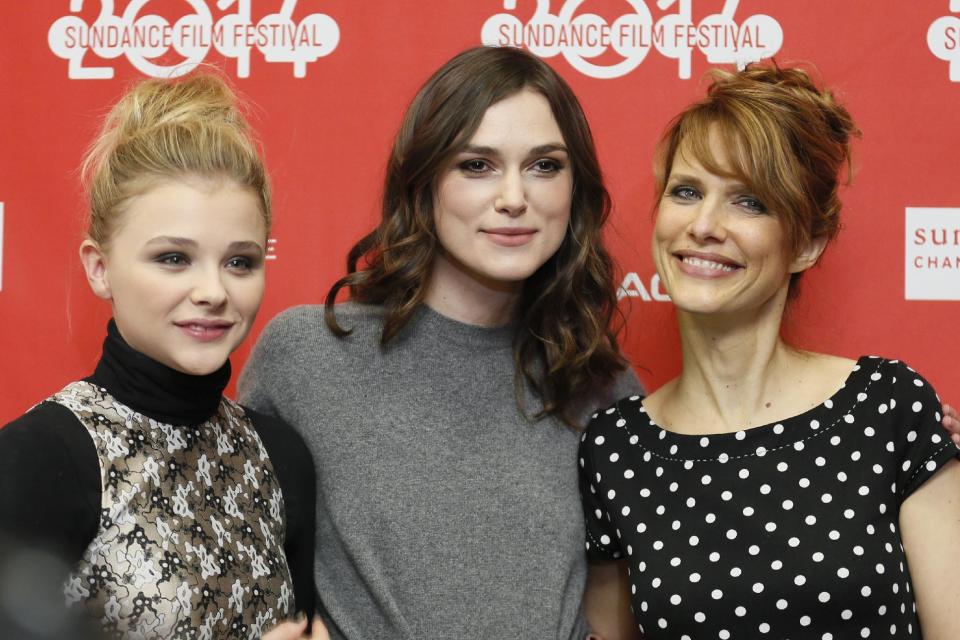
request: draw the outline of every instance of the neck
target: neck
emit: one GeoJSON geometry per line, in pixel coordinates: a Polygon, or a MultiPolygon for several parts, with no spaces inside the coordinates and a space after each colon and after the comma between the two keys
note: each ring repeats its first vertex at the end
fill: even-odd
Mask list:
{"type": "Polygon", "coordinates": [[[766,416],[778,410],[770,405],[785,393],[791,373],[796,374],[796,367],[805,355],[786,344],[779,335],[785,303],[785,295],[776,297],[761,308],[749,314],[739,312],[732,317],[678,312],[683,358],[683,373],[672,383],[670,404],[675,407],[686,407],[685,412],[696,415],[695,422],[684,416],[683,424],[700,424],[705,431],[726,432],[762,424],[766,416]]]}
{"type": "Polygon", "coordinates": [[[467,324],[490,327],[502,326],[510,323],[514,317],[522,286],[519,282],[503,282],[480,278],[442,255],[438,255],[430,278],[424,302],[436,311],[447,317],[467,324]]]}

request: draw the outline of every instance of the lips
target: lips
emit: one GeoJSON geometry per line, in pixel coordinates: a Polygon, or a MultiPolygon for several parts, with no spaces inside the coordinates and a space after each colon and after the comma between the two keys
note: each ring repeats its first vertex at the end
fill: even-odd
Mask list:
{"type": "Polygon", "coordinates": [[[728,258],[717,254],[686,251],[674,253],[674,257],[678,260],[681,272],[697,277],[712,278],[725,277],[742,269],[742,265],[728,258]]]}
{"type": "Polygon", "coordinates": [[[483,229],[480,231],[485,234],[493,242],[502,246],[512,247],[521,246],[531,241],[538,230],[532,228],[512,227],[499,228],[483,229]]]}
{"type": "Polygon", "coordinates": [[[213,341],[218,339],[225,335],[234,325],[234,323],[226,320],[214,319],[189,319],[191,320],[179,321],[174,323],[180,330],[190,337],[203,342],[213,341]]]}

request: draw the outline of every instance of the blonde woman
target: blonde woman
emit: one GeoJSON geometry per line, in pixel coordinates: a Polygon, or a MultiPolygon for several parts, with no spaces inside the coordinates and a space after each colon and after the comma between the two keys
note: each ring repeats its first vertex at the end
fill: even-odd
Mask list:
{"type": "MultiPolygon", "coordinates": [[[[0,431],[0,525],[19,544],[44,548],[66,559],[71,569],[63,583],[67,602],[86,611],[110,636],[129,638],[217,637],[254,638],[296,612],[313,613],[314,472],[311,459],[299,437],[285,424],[242,407],[221,395],[232,373],[228,357],[247,335],[263,297],[265,252],[271,213],[268,175],[235,96],[222,81],[208,74],[177,81],[150,80],[137,84],[114,106],[83,164],[89,189],[90,225],[79,254],[92,292],[111,305],[112,314],[99,363],[89,377],[69,384],[0,431]]],[[[306,623],[286,627],[288,637],[298,636],[306,623]]]]}

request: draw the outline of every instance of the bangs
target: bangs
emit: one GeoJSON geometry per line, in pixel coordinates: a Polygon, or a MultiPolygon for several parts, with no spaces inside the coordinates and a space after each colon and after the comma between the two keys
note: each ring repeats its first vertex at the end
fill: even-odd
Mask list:
{"type": "Polygon", "coordinates": [[[721,177],[736,180],[754,191],[762,190],[763,158],[762,150],[758,153],[747,132],[742,129],[737,119],[726,113],[703,109],[689,111],[680,122],[677,130],[675,154],[689,161],[697,161],[706,171],[721,177]]]}

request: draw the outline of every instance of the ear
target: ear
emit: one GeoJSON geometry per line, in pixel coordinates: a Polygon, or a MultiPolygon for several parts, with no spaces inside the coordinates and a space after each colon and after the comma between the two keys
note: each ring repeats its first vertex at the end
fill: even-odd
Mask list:
{"type": "Polygon", "coordinates": [[[790,269],[790,273],[798,273],[806,270],[813,266],[818,260],[825,249],[828,239],[827,235],[823,235],[812,239],[808,243],[794,259],[791,264],[790,269]]]}
{"type": "Polygon", "coordinates": [[[107,262],[105,253],[97,243],[88,238],[81,245],[79,251],[81,261],[89,284],[95,295],[106,300],[112,300],[112,293],[110,288],[107,270],[107,262]]]}

